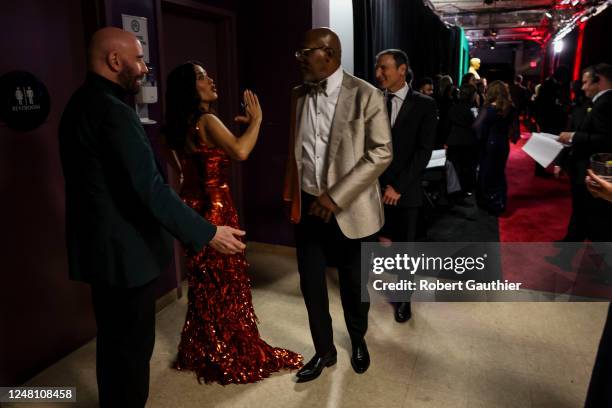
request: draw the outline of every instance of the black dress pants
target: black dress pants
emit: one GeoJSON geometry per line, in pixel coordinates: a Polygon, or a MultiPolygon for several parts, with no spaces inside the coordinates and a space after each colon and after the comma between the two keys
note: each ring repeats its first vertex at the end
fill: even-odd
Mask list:
{"type": "Polygon", "coordinates": [[[473,145],[469,145],[465,146],[461,145],[459,146],[448,146],[447,153],[447,158],[451,161],[454,166],[458,176],[462,191],[465,193],[471,192],[475,189],[476,179],[477,155],[477,146],[473,145]]]}
{"type": "Polygon", "coordinates": [[[571,185],[572,207],[571,215],[565,239],[570,242],[581,242],[587,237],[588,223],[588,210],[587,205],[592,197],[586,188],[584,182],[579,183],[572,180],[571,185]]]}
{"type": "Polygon", "coordinates": [[[361,302],[360,265],[361,242],[372,240],[372,236],[361,239],[348,239],[341,231],[334,217],[327,224],[320,218],[307,214],[310,206],[316,197],[302,192],[302,209],[301,220],[295,227],[298,270],[300,275],[300,285],[308,314],[310,329],[317,355],[323,356],[334,347],[332,321],[329,311],[329,304],[325,270],[328,265],[338,266],[340,292],[346,325],[353,344],[360,341],[367,334],[369,302],[361,302]]]}
{"type": "Polygon", "coordinates": [[[418,220],[419,207],[401,207],[388,205],[384,205],[385,223],[379,234],[390,239],[394,242],[413,242],[416,240],[418,220]]]}
{"type": "Polygon", "coordinates": [[[98,284],[92,285],[92,298],[97,327],[96,369],[100,407],[120,407],[139,408],[144,407],[148,397],[149,387],[149,364],[155,341],[155,280],[143,286],[132,288],[111,287],[98,284]]]}

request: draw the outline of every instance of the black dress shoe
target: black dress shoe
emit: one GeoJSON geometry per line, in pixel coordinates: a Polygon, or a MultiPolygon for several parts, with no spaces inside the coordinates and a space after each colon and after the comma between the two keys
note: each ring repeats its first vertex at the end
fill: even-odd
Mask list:
{"type": "Polygon", "coordinates": [[[397,304],[395,312],[395,320],[400,323],[408,321],[411,317],[411,303],[409,302],[401,302],[397,304]]]}
{"type": "Polygon", "coordinates": [[[368,350],[365,341],[363,339],[353,346],[353,350],[351,360],[351,364],[355,372],[360,374],[365,372],[369,368],[370,362],[370,358],[368,350]]]}
{"type": "Polygon", "coordinates": [[[334,348],[324,356],[322,357],[315,354],[315,356],[297,372],[296,376],[297,378],[297,382],[305,382],[313,380],[317,378],[322,372],[324,368],[335,365],[337,361],[337,352],[335,348],[334,348]]]}

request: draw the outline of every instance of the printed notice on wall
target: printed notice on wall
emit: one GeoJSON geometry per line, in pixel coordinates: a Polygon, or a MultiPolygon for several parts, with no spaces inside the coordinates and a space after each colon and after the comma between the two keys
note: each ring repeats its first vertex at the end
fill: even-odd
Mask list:
{"type": "Polygon", "coordinates": [[[122,21],[124,30],[132,33],[138,38],[142,45],[143,49],[144,59],[146,63],[149,63],[149,45],[147,25],[147,18],[128,15],[122,13],[122,21]]]}

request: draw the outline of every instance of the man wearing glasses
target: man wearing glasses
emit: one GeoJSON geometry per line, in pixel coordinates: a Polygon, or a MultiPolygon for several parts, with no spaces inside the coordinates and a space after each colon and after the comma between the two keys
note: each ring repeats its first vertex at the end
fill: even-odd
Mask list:
{"type": "Polygon", "coordinates": [[[336,363],[337,355],[334,344],[325,273],[326,266],[332,264],[338,267],[340,291],[345,320],[352,343],[351,367],[358,373],[364,373],[369,367],[370,359],[364,338],[367,330],[369,303],[361,301],[360,268],[360,242],[371,240],[383,224],[384,219],[378,178],[392,160],[390,125],[387,118],[382,92],[365,82],[343,71],[341,65],[341,46],[337,34],[326,28],[315,28],[305,34],[301,49],[295,53],[305,82],[293,90],[290,144],[283,198],[289,204],[291,221],[295,224],[295,234],[300,285],[307,309],[316,354],[297,374],[299,383],[317,378],[325,367],[336,363]]]}

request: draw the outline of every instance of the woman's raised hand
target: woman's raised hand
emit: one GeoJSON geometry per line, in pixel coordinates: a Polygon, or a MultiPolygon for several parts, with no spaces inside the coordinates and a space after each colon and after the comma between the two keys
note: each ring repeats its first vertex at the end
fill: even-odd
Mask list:
{"type": "Polygon", "coordinates": [[[239,123],[249,124],[253,122],[261,123],[262,117],[262,110],[258,98],[256,94],[249,90],[245,90],[243,94],[243,101],[245,108],[245,115],[237,116],[234,120],[239,123]]]}

